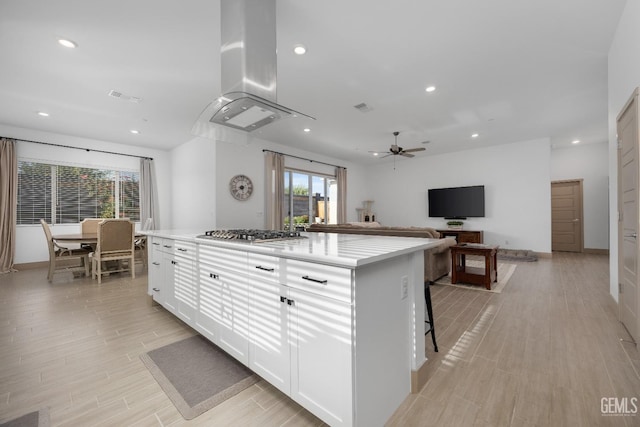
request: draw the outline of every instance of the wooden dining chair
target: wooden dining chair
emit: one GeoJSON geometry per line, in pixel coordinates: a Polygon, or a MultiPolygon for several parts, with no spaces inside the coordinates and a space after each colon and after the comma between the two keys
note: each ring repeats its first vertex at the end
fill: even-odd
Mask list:
{"type": "MultiPolygon", "coordinates": [[[[147,249],[147,236],[138,236],[135,240],[134,246],[135,248],[135,252],[139,255],[139,259],[142,261],[143,267],[146,271],[147,265],[147,260],[148,256],[147,249]]],[[[147,218],[142,226],[141,231],[150,231],[153,227],[153,218],[147,218]]]]}
{"type": "Polygon", "coordinates": [[[99,285],[101,283],[102,275],[117,272],[125,271],[129,270],[132,278],[135,278],[135,274],[134,255],[135,257],[134,242],[135,230],[134,223],[128,220],[120,219],[105,219],[98,224],[97,243],[92,260],[92,278],[97,277],[99,285]],[[119,261],[118,269],[102,271],[102,261],[119,261]],[[126,268],[121,262],[127,260],[126,268]]]}
{"type": "Polygon", "coordinates": [[[90,275],[90,268],[89,255],[91,251],[83,248],[75,249],[71,249],[60,245],[56,242],[54,240],[49,226],[45,220],[41,218],[40,222],[43,228],[47,242],[49,253],[49,260],[48,281],[52,282],[53,277],[55,270],[65,269],[69,268],[68,260],[80,259],[83,266],[87,277],[90,275]]]}
{"type": "MultiPolygon", "coordinates": [[[[85,218],[80,222],[81,226],[81,232],[84,234],[90,233],[97,234],[98,225],[104,218],[85,218]]],[[[84,243],[80,246],[93,252],[95,249],[95,244],[84,243]]]]}

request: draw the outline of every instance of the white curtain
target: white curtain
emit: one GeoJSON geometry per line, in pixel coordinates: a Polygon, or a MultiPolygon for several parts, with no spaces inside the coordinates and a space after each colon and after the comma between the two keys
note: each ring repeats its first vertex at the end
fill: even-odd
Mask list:
{"type": "Polygon", "coordinates": [[[155,229],[159,223],[158,213],[157,194],[155,183],[155,170],[153,160],[148,158],[140,158],[140,218],[141,224],[145,225],[150,229],[155,229]]]}
{"type": "Polygon", "coordinates": [[[0,273],[7,273],[13,271],[15,253],[16,233],[17,188],[18,173],[17,170],[17,157],[15,144],[14,140],[2,138],[0,141],[0,273]]]}
{"type": "Polygon", "coordinates": [[[284,181],[284,157],[282,154],[266,151],[265,154],[265,182],[266,187],[265,191],[266,211],[266,229],[281,230],[284,228],[283,217],[284,181]]]}
{"type": "Polygon", "coordinates": [[[347,222],[347,169],[342,167],[337,167],[336,170],[337,194],[338,199],[337,202],[337,223],[342,224],[347,222]]]}

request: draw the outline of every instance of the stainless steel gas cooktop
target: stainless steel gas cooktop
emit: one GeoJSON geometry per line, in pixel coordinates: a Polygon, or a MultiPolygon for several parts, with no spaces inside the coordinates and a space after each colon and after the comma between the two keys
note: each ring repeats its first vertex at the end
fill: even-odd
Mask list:
{"type": "Polygon", "coordinates": [[[307,237],[302,235],[297,231],[268,230],[246,229],[232,229],[228,230],[213,230],[207,231],[202,235],[198,235],[197,238],[201,238],[215,240],[236,240],[259,243],[267,241],[280,240],[301,239],[307,237]]]}

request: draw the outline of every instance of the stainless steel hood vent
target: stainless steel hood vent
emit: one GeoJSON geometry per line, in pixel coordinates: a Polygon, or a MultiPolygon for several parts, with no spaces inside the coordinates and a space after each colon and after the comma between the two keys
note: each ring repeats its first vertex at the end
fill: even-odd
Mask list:
{"type": "Polygon", "coordinates": [[[224,94],[204,109],[194,127],[193,133],[204,136],[212,136],[211,125],[221,125],[248,132],[258,129],[277,120],[291,116],[311,117],[277,104],[276,89],[276,70],[277,66],[276,49],[276,0],[221,0],[221,85],[224,94]]]}

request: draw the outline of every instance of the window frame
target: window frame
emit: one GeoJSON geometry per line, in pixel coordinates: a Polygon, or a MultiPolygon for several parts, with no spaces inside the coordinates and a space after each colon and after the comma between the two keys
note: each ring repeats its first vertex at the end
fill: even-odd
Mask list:
{"type": "MultiPolygon", "coordinates": [[[[81,223],[79,222],[60,222],[58,216],[57,208],[58,200],[58,167],[90,169],[112,173],[114,177],[113,182],[114,189],[112,194],[114,199],[114,218],[121,218],[121,192],[122,174],[130,174],[137,175],[138,191],[138,218],[140,214],[140,170],[131,168],[122,168],[104,165],[88,164],[45,159],[38,159],[26,157],[18,157],[17,161],[19,170],[21,163],[31,163],[50,167],[49,184],[51,188],[49,196],[50,224],[61,225],[72,225],[81,223]]],[[[39,219],[32,218],[32,223],[20,223],[18,213],[16,211],[16,226],[20,227],[39,226],[39,219]]],[[[18,189],[20,182],[20,177],[18,177],[18,189]]],[[[141,219],[134,220],[137,224],[141,219]]]]}
{"type": "MultiPolygon", "coordinates": [[[[295,227],[293,211],[294,196],[293,185],[293,173],[308,175],[307,187],[309,192],[308,197],[308,204],[307,213],[313,212],[313,177],[323,178],[323,198],[326,202],[329,197],[330,188],[329,181],[332,180],[337,182],[337,177],[334,175],[285,166],[283,174],[284,184],[285,191],[288,187],[289,191],[287,199],[287,205],[283,207],[283,215],[282,219],[285,229],[293,230],[295,227]],[[289,218],[289,223],[287,228],[286,219],[289,218]]],[[[329,203],[324,203],[324,216],[326,222],[330,216],[329,203]]],[[[314,219],[309,214],[309,224],[314,223],[314,219]]],[[[339,202],[336,198],[335,203],[339,202]]]]}

